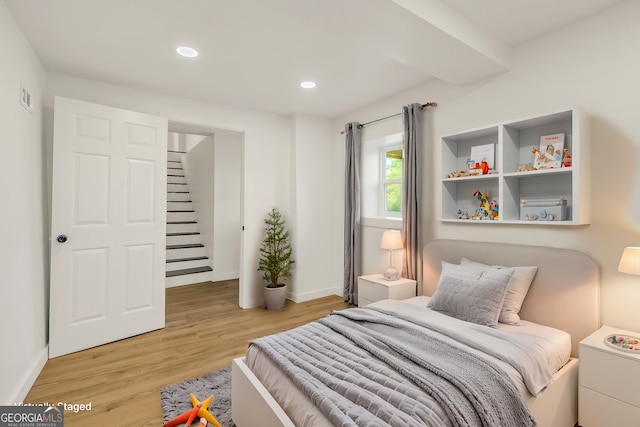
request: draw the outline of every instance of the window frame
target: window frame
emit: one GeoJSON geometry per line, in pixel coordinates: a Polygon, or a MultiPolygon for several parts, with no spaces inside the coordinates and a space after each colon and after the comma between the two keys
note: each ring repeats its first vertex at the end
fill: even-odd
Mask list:
{"type": "Polygon", "coordinates": [[[404,163],[405,155],[404,148],[402,143],[380,146],[379,165],[379,183],[378,196],[379,203],[378,210],[381,217],[394,218],[403,219],[403,204],[401,199],[400,212],[386,211],[386,185],[391,184],[400,184],[401,188],[401,197],[402,199],[402,188],[404,184],[403,177],[399,179],[387,179],[386,174],[386,164],[387,152],[401,150],[402,154],[402,161],[403,175],[404,177],[404,163]]]}

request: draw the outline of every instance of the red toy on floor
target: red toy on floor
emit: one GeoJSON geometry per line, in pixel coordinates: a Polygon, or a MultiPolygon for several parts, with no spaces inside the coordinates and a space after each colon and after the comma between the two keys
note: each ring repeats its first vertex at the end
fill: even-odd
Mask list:
{"type": "Polygon", "coordinates": [[[164,427],[174,427],[184,423],[186,427],[190,427],[197,416],[203,418],[217,427],[222,427],[216,419],[208,410],[209,405],[213,399],[213,395],[208,397],[205,401],[201,402],[192,394],[189,395],[193,408],[185,412],[164,424],[164,427]]]}

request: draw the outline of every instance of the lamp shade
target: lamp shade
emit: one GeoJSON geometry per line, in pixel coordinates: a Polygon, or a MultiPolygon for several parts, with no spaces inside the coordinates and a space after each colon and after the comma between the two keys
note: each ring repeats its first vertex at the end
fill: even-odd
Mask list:
{"type": "Polygon", "coordinates": [[[381,243],[381,249],[386,249],[390,250],[399,249],[403,248],[403,244],[402,237],[399,231],[395,230],[391,230],[383,232],[381,243]]]}
{"type": "Polygon", "coordinates": [[[640,275],[640,247],[626,247],[624,250],[620,260],[618,271],[625,273],[636,275],[640,275]]]}

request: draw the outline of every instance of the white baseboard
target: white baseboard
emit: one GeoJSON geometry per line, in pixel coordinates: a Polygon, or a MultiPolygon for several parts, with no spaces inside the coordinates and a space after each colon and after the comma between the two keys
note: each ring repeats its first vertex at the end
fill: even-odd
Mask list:
{"type": "MultiPolygon", "coordinates": [[[[343,290],[340,288],[329,288],[324,290],[308,293],[303,294],[289,293],[287,295],[287,299],[299,303],[319,298],[322,298],[327,296],[334,295],[341,297],[343,296],[343,290]]],[[[244,309],[257,307],[264,306],[264,298],[261,296],[259,296],[250,300],[247,305],[240,307],[244,309]]]]}
{"type": "Polygon", "coordinates": [[[335,295],[342,296],[342,289],[339,287],[331,287],[311,292],[303,293],[292,293],[287,295],[287,298],[297,303],[325,297],[328,296],[335,295]]]}
{"type": "Polygon", "coordinates": [[[211,281],[215,282],[217,281],[221,281],[239,279],[239,272],[219,273],[215,273],[215,270],[212,275],[212,277],[211,281]]]}
{"type": "MultiPolygon", "coordinates": [[[[29,370],[23,377],[19,385],[18,383],[9,402],[4,402],[3,405],[13,405],[17,403],[23,402],[34,383],[48,360],[48,345],[46,345],[40,352],[32,364],[29,370]]],[[[37,402],[29,402],[32,403],[39,403],[37,402]]]]}
{"type": "Polygon", "coordinates": [[[178,276],[168,277],[165,280],[165,287],[168,288],[188,285],[198,283],[211,281],[212,282],[236,279],[240,278],[238,272],[236,272],[215,274],[215,272],[209,272],[198,273],[178,276]]]}

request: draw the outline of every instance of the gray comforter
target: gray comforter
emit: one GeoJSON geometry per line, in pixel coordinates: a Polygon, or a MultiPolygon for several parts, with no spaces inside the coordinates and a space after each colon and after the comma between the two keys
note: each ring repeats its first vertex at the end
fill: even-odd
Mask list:
{"type": "MultiPolygon", "coordinates": [[[[266,337],[253,341],[314,403],[335,426],[475,426],[508,427],[534,426],[535,422],[508,375],[493,364],[460,346],[447,343],[438,332],[398,317],[397,313],[387,312],[373,308],[345,309],[319,320],[287,332],[266,337]]],[[[534,348],[526,349],[526,343],[520,343],[513,354],[509,354],[505,359],[526,360],[527,353],[535,353],[534,348]]],[[[537,390],[545,386],[546,375],[528,380],[537,390]]],[[[521,372],[535,372],[540,368],[527,363],[513,368],[521,372]]],[[[448,329],[449,320],[441,321],[439,313],[435,318],[435,329],[448,329]]],[[[491,347],[491,332],[478,345],[491,347]]],[[[460,334],[454,325],[452,335],[460,334]]]]}

